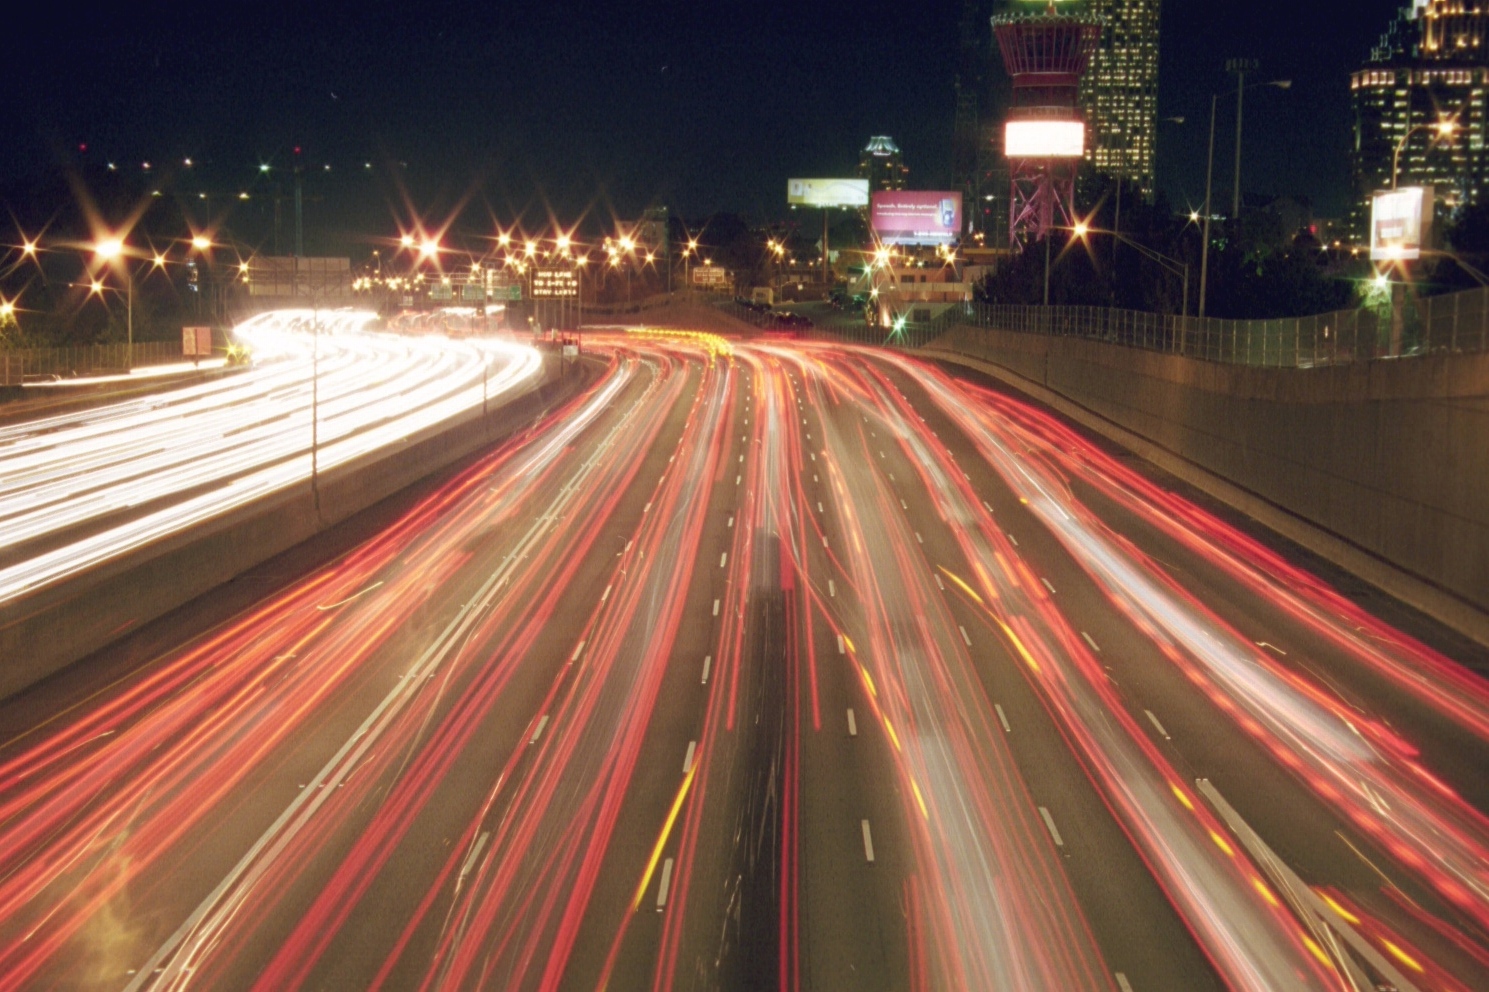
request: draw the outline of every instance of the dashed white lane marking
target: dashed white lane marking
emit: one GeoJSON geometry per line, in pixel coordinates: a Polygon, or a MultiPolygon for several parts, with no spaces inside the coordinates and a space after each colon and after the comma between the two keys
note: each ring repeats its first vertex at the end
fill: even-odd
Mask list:
{"type": "Polygon", "coordinates": [[[915,536],[918,543],[923,545],[924,541],[922,536],[919,532],[915,532],[915,536]]]}
{"type": "Polygon", "coordinates": [[[1008,533],[1009,540],[1013,543],[1015,547],[1019,546],[1018,542],[1012,533],[1008,533]]]}
{"type": "Polygon", "coordinates": [[[736,485],[739,485],[742,481],[742,475],[737,475],[736,480],[736,485]]]}
{"type": "Polygon", "coordinates": [[[900,502],[903,510],[908,510],[908,506],[905,500],[901,498],[900,502]]]}
{"type": "Polygon", "coordinates": [[[932,573],[937,585],[940,590],[944,592],[945,588],[944,584],[937,573],[932,573]]]}
{"type": "Polygon", "coordinates": [[[691,771],[696,749],[696,741],[690,741],[687,748],[682,770],[684,775],[691,771]]]}
{"type": "Polygon", "coordinates": [[[652,506],[652,502],[649,501],[644,508],[643,512],[648,513],[652,506]]]}
{"type": "Polygon", "coordinates": [[[459,876],[462,880],[469,874],[490,836],[490,832],[482,832],[479,836],[462,866],[459,876]]]}
{"type": "Polygon", "coordinates": [[[819,513],[825,513],[822,502],[818,501],[817,506],[819,513]]]}
{"type": "Polygon", "coordinates": [[[707,656],[704,661],[703,667],[702,680],[701,684],[707,685],[712,660],[711,656],[707,656]]]}
{"type": "Polygon", "coordinates": [[[982,504],[989,514],[995,513],[993,509],[986,501],[983,501],[982,504]]]}
{"type": "Polygon", "coordinates": [[[1276,646],[1264,641],[1256,642],[1259,647],[1267,648],[1282,656],[1286,656],[1287,652],[1276,646]]]}
{"type": "Polygon", "coordinates": [[[1120,992],[1134,992],[1133,988],[1124,973],[1120,972],[1115,972],[1114,976],[1119,987],[1120,992]]]}
{"type": "Polygon", "coordinates": [[[731,514],[728,521],[728,527],[732,529],[734,522],[734,518],[731,514]]]}
{"type": "Polygon", "coordinates": [[[1056,594],[1056,590],[1047,578],[1041,577],[1041,581],[1052,595],[1056,594]]]}
{"type": "Polygon", "coordinates": [[[545,714],[540,717],[540,719],[529,741],[530,745],[536,744],[539,739],[549,720],[549,716],[545,714]]]}
{"type": "Polygon", "coordinates": [[[1158,732],[1167,740],[1171,739],[1169,734],[1161,723],[1158,717],[1150,710],[1145,709],[1145,713],[1150,721],[1158,732]]]}
{"type": "Polygon", "coordinates": [[[814,483],[819,483],[820,481],[818,475],[814,473],[813,477],[814,481],[814,483]]]}
{"type": "Polygon", "coordinates": [[[1082,631],[1082,636],[1093,650],[1098,653],[1102,652],[1100,648],[1087,632],[1082,631]]]}
{"type": "Polygon", "coordinates": [[[847,718],[848,730],[850,737],[857,737],[857,731],[856,720],[853,708],[847,708],[847,718]]]}
{"type": "Polygon", "coordinates": [[[713,605],[713,616],[717,617],[720,612],[720,600],[715,598],[713,605]]]}
{"type": "Polygon", "coordinates": [[[1006,733],[1011,733],[1011,727],[1004,711],[1000,704],[995,704],[995,709],[1000,722],[1006,733]]]}
{"type": "Polygon", "coordinates": [[[823,535],[822,540],[823,547],[826,548],[829,546],[827,535],[823,535]]]}
{"type": "Polygon", "coordinates": [[[571,663],[578,659],[587,642],[585,640],[581,640],[576,647],[571,657],[571,663]]]}
{"type": "Polygon", "coordinates": [[[873,863],[875,859],[870,823],[867,819],[863,819],[861,823],[864,848],[867,863],[873,863]]]}
{"type": "Polygon", "coordinates": [[[742,453],[739,457],[739,461],[741,464],[744,460],[744,456],[742,453]]]}
{"type": "Polygon", "coordinates": [[[663,911],[667,901],[674,861],[669,857],[664,863],[659,886],[656,908],[659,913],[663,911]]]}
{"type": "Polygon", "coordinates": [[[816,458],[815,453],[809,453],[812,461],[815,462],[816,458]]]}
{"type": "Polygon", "coordinates": [[[959,630],[964,641],[969,648],[972,644],[972,643],[968,634],[964,626],[959,625],[959,630]]]}
{"type": "Polygon", "coordinates": [[[612,585],[607,585],[606,589],[602,595],[601,602],[602,604],[606,602],[610,593],[612,589],[612,585]]]}
{"type": "Polygon", "coordinates": [[[836,593],[834,580],[830,579],[829,578],[828,583],[830,597],[835,598],[836,593]]]}
{"type": "Polygon", "coordinates": [[[721,556],[720,564],[720,568],[726,567],[728,553],[724,552],[721,556]]]}
{"type": "Polygon", "coordinates": [[[1046,807],[1040,806],[1039,811],[1057,847],[1063,847],[1063,840],[1050,813],[1046,807]]]}
{"type": "Polygon", "coordinates": [[[837,644],[839,655],[846,654],[846,647],[844,635],[839,634],[837,637],[837,644]]]}

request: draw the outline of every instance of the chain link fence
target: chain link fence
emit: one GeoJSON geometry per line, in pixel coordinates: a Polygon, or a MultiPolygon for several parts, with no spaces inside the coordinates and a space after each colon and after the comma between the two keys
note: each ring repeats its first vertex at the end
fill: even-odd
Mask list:
{"type": "MultiPolygon", "coordinates": [[[[130,364],[130,345],[122,343],[61,348],[0,350],[0,385],[20,385],[26,382],[126,371],[130,364]]],[[[182,361],[182,343],[175,341],[136,342],[132,347],[132,363],[135,367],[165,364],[182,361]]]]}
{"type": "Polygon", "coordinates": [[[906,322],[895,330],[833,335],[871,343],[910,348],[921,347],[954,326],[968,326],[1107,342],[1223,363],[1278,367],[1309,367],[1400,356],[1489,351],[1489,288],[1418,299],[1406,296],[1378,307],[1275,320],[1232,320],[1178,316],[1094,307],[964,304],[927,323],[906,322]]]}

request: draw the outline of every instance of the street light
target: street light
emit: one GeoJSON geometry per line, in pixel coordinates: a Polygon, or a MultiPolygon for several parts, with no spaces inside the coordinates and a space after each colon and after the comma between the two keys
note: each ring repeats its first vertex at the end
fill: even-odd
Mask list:
{"type": "MultiPolygon", "coordinates": [[[[1202,318],[1206,315],[1208,275],[1208,257],[1210,245],[1210,228],[1213,211],[1212,204],[1215,128],[1219,94],[1212,94],[1212,103],[1210,119],[1209,140],[1200,286],[1198,314],[1202,318]]],[[[1244,84],[1244,73],[1241,73],[1241,84],[1237,88],[1238,108],[1237,135],[1236,180],[1233,201],[1233,219],[1239,216],[1240,186],[1240,140],[1241,136],[1240,105],[1241,95],[1247,88],[1270,87],[1288,91],[1292,84],[1292,80],[1276,80],[1263,83],[1244,84]]]]}
{"type": "Polygon", "coordinates": [[[1078,222],[1072,230],[1076,236],[1083,239],[1089,234],[1100,234],[1109,235],[1134,249],[1169,272],[1183,279],[1183,291],[1182,316],[1188,317],[1189,282],[1190,263],[1165,255],[1118,232],[1091,228],[1083,222],[1078,222]]]}
{"type": "MultiPolygon", "coordinates": [[[[94,253],[99,260],[107,265],[117,264],[123,270],[126,281],[127,329],[126,369],[132,371],[133,313],[133,276],[125,258],[125,246],[122,238],[110,237],[101,240],[94,245],[94,253]]],[[[100,294],[103,288],[100,280],[95,279],[93,283],[93,291],[100,294]]]]}
{"type": "Polygon", "coordinates": [[[1456,121],[1446,117],[1434,123],[1425,123],[1409,128],[1396,145],[1393,154],[1391,187],[1394,191],[1398,186],[1400,156],[1411,136],[1421,131],[1430,130],[1434,132],[1434,136],[1429,144],[1452,137],[1459,127],[1456,121]]]}

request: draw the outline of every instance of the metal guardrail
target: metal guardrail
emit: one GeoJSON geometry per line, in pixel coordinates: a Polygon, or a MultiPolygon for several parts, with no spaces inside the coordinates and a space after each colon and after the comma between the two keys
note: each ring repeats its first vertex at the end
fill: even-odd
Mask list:
{"type": "Polygon", "coordinates": [[[1464,292],[1404,301],[1398,308],[1348,310],[1300,318],[1249,320],[1187,317],[1093,307],[968,304],[955,307],[928,323],[906,323],[897,332],[874,329],[829,332],[834,339],[910,348],[921,347],[957,325],[1100,341],[1223,363],[1278,367],[1310,367],[1398,356],[1489,351],[1489,287],[1464,292]]]}
{"type": "MultiPolygon", "coordinates": [[[[68,378],[99,373],[125,370],[130,362],[130,347],[125,343],[60,348],[0,350],[0,385],[20,385],[34,377],[68,378]]],[[[136,342],[132,349],[133,365],[137,367],[170,363],[183,360],[181,341],[136,342]]]]}

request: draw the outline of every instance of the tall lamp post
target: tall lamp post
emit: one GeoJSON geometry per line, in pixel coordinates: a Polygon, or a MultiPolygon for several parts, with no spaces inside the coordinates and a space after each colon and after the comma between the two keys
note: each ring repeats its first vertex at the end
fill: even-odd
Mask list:
{"type": "Polygon", "coordinates": [[[1434,132],[1431,144],[1450,138],[1456,133],[1458,125],[1454,119],[1445,118],[1433,123],[1419,124],[1407,130],[1398,141],[1393,152],[1391,187],[1394,191],[1398,186],[1400,157],[1412,135],[1426,130],[1434,132]]]}
{"type": "MultiPolygon", "coordinates": [[[[1210,245],[1210,230],[1213,211],[1212,205],[1215,129],[1219,94],[1213,93],[1210,120],[1206,191],[1203,224],[1203,239],[1198,314],[1202,318],[1207,315],[1208,258],[1210,245]]],[[[1238,114],[1240,109],[1240,94],[1246,89],[1266,86],[1284,90],[1291,88],[1292,80],[1276,80],[1263,83],[1244,84],[1244,72],[1241,72],[1241,84],[1238,88],[1238,114]]],[[[1239,216],[1240,184],[1240,122],[1238,116],[1237,131],[1237,159],[1236,182],[1233,200],[1233,219],[1239,216]]]]}
{"type": "Polygon", "coordinates": [[[126,248],[122,239],[116,237],[103,239],[93,246],[96,258],[109,265],[116,265],[123,270],[126,282],[127,320],[126,368],[132,372],[133,318],[132,320],[134,287],[133,274],[126,259],[126,248]]]}

